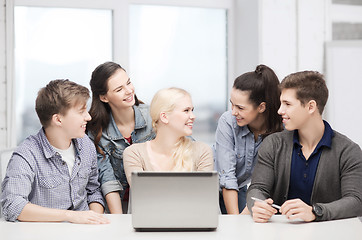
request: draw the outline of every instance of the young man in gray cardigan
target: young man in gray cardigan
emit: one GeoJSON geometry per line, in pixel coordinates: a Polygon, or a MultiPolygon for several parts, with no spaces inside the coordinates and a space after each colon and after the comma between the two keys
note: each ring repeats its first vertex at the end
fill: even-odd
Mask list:
{"type": "Polygon", "coordinates": [[[328,98],[328,90],[323,75],[317,72],[307,71],[289,74],[281,83],[281,105],[278,112],[282,117],[286,131],[273,134],[265,138],[258,152],[258,159],[252,177],[252,181],[247,194],[247,205],[255,222],[266,222],[279,211],[270,205],[273,203],[281,206],[279,212],[289,219],[301,219],[306,222],[348,218],[362,215],[362,153],[359,146],[345,136],[333,130],[327,122],[322,119],[322,113],[328,98]],[[260,199],[265,201],[255,201],[251,197],[260,199]]]}

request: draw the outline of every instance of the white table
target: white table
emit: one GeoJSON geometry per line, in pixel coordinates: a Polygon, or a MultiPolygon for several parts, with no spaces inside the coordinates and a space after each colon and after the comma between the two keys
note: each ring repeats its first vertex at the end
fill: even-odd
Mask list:
{"type": "Polygon", "coordinates": [[[0,240],[13,240],[17,239],[22,240],[57,240],[80,239],[91,240],[112,240],[145,239],[150,240],[155,239],[159,240],[182,239],[205,239],[210,240],[214,239],[231,240],[252,240],[256,239],[265,240],[299,240],[322,240],[326,239],[331,240],[335,239],[342,240],[362,240],[362,222],[357,218],[316,223],[289,222],[284,216],[273,216],[269,223],[254,223],[251,217],[247,215],[231,216],[220,216],[219,222],[219,226],[216,231],[208,232],[135,232],[131,224],[131,215],[106,215],[112,222],[106,225],[89,225],[65,223],[31,223],[19,222],[13,223],[4,221],[4,219],[0,219],[0,240]]]}

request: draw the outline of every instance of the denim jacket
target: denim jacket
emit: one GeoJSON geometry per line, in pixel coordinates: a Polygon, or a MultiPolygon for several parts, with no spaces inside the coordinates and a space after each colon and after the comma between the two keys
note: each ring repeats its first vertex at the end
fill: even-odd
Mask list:
{"type": "MultiPolygon", "coordinates": [[[[123,137],[118,128],[111,112],[110,117],[110,121],[108,127],[103,130],[101,138],[98,145],[105,154],[105,158],[99,153],[97,153],[98,157],[99,180],[101,184],[102,192],[104,196],[110,192],[119,191],[128,188],[128,183],[125,175],[123,161],[123,152],[126,147],[130,146],[129,142],[123,137]]],[[[138,106],[134,105],[133,107],[135,115],[135,128],[131,135],[132,143],[138,143],[152,140],[155,136],[152,126],[152,121],[149,112],[149,105],[141,104],[138,106]]],[[[90,138],[94,141],[94,136],[90,133],[88,133],[90,138]]]]}

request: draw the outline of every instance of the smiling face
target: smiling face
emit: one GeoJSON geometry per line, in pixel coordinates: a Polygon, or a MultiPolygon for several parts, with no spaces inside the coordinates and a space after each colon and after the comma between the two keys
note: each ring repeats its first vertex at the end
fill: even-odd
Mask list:
{"type": "Polygon", "coordinates": [[[192,135],[192,131],[193,125],[195,118],[195,116],[193,112],[194,109],[191,98],[189,95],[185,95],[181,98],[180,98],[175,107],[173,111],[166,113],[168,121],[168,125],[170,128],[181,136],[188,136],[192,135]]]}
{"type": "Polygon", "coordinates": [[[231,93],[230,101],[231,103],[232,115],[236,117],[237,122],[238,126],[244,126],[249,124],[261,117],[261,113],[265,110],[259,109],[259,107],[255,108],[255,105],[251,103],[249,99],[249,95],[250,95],[248,91],[242,91],[238,89],[232,88],[231,93]]]}
{"type": "Polygon", "coordinates": [[[112,109],[120,109],[124,108],[131,107],[135,104],[134,87],[125,71],[119,68],[108,80],[108,90],[106,94],[100,96],[100,100],[109,104],[112,109]]]}
{"type": "Polygon", "coordinates": [[[91,117],[88,112],[86,106],[85,102],[84,104],[79,104],[72,107],[63,115],[61,114],[57,114],[59,115],[59,119],[61,122],[62,129],[64,130],[66,136],[70,139],[76,138],[80,138],[84,137],[86,129],[86,126],[87,122],[91,120],[91,117]]]}
{"type": "Polygon", "coordinates": [[[307,122],[309,114],[308,107],[307,105],[303,106],[300,100],[297,99],[296,94],[296,90],[291,88],[287,89],[283,89],[281,95],[280,99],[281,101],[281,105],[278,111],[278,114],[282,116],[283,122],[285,129],[289,130],[289,131],[303,128],[303,125],[307,122]]]}

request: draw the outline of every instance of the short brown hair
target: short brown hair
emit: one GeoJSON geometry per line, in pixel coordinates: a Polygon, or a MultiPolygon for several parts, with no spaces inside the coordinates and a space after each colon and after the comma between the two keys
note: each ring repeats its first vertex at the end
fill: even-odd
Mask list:
{"type": "Polygon", "coordinates": [[[304,105],[311,100],[315,100],[320,114],[322,114],[328,99],[328,89],[323,75],[316,71],[304,71],[300,72],[292,73],[284,78],[280,85],[281,90],[286,89],[296,89],[296,96],[299,101],[304,105]]]}
{"type": "Polygon", "coordinates": [[[88,88],[71,81],[67,79],[60,79],[51,81],[44,87],[39,90],[38,95],[36,99],[36,104],[35,109],[41,123],[43,127],[47,127],[49,124],[51,119],[54,114],[61,114],[65,115],[69,109],[79,104],[85,104],[90,97],[88,88]]]}

